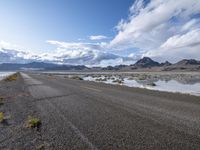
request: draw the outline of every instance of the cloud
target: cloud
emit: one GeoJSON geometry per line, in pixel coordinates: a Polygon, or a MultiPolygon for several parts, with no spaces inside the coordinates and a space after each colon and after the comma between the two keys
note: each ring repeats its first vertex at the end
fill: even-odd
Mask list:
{"type": "Polygon", "coordinates": [[[21,63],[25,63],[29,62],[33,60],[37,60],[38,58],[38,56],[26,50],[20,50],[23,49],[21,46],[14,44],[4,41],[0,41],[0,63],[16,63],[20,62],[21,63]]]}
{"type": "Polygon", "coordinates": [[[149,51],[144,54],[146,56],[153,57],[157,58],[161,60],[164,57],[168,59],[168,60],[175,61],[178,59],[189,58],[194,58],[199,59],[200,47],[200,29],[195,29],[180,35],[175,35],[166,40],[158,49],[149,51]]]}
{"type": "Polygon", "coordinates": [[[55,41],[51,40],[52,41],[47,41],[47,43],[58,46],[55,50],[50,53],[35,54],[31,52],[25,51],[19,49],[15,49],[15,45],[5,42],[0,42],[0,63],[20,63],[41,62],[53,63],[64,64],[77,65],[98,66],[116,65],[119,64],[128,64],[135,61],[133,59],[128,57],[124,57],[114,54],[105,51],[106,43],[96,43],[70,42],[72,43],[68,42],[55,41]]]}
{"type": "Polygon", "coordinates": [[[18,46],[2,41],[0,41],[0,49],[1,47],[0,55],[3,60],[7,60],[3,58],[8,58],[9,61],[16,60],[24,62],[27,61],[40,61],[58,63],[67,64],[90,65],[90,66],[99,65],[105,66],[106,65],[128,64],[133,62],[143,56],[147,56],[160,61],[169,60],[174,62],[184,58],[191,58],[200,59],[200,1],[198,0],[145,0],[135,0],[129,11],[128,19],[121,19],[115,28],[117,32],[116,36],[109,42],[100,42],[104,39],[109,39],[103,35],[93,35],[89,37],[90,42],[84,42],[84,40],[79,40],[79,42],[66,42],[51,40],[46,42],[52,45],[56,45],[56,49],[51,53],[35,54],[28,52],[21,51],[18,46]],[[125,57],[117,55],[117,50],[123,51],[129,56],[125,57]]]}
{"type": "Polygon", "coordinates": [[[169,38],[166,42],[161,45],[161,48],[166,49],[172,49],[186,47],[191,47],[196,45],[200,45],[200,29],[195,29],[193,30],[181,35],[175,35],[169,38]]]}
{"type": "Polygon", "coordinates": [[[20,47],[18,45],[14,44],[12,44],[8,42],[1,40],[0,43],[0,48],[7,49],[20,49],[20,47]]]}
{"type": "Polygon", "coordinates": [[[1,46],[0,51],[0,63],[27,63],[35,61],[40,61],[41,59],[42,58],[38,55],[36,55],[34,54],[29,52],[16,49],[8,49],[8,47],[6,48],[2,48],[1,46]]]}
{"type": "MultiPolygon", "coordinates": [[[[130,7],[130,11],[128,19],[124,20],[123,18],[116,27],[118,32],[114,39],[110,41],[109,46],[112,49],[121,50],[133,48],[139,49],[143,51],[143,55],[146,55],[155,51],[154,57],[159,50],[159,56],[165,59],[165,53],[160,54],[162,52],[166,52],[166,46],[172,51],[177,51],[177,47],[188,48],[191,57],[196,57],[200,60],[200,53],[198,47],[193,45],[198,43],[197,39],[200,39],[199,33],[200,25],[200,18],[198,14],[200,13],[200,1],[194,0],[183,0],[179,1],[169,0],[152,0],[148,2],[143,0],[136,0],[134,4],[130,7]]],[[[183,52],[182,56],[185,56],[185,53],[183,52]]],[[[181,55],[180,51],[178,54],[181,55]]]]}
{"type": "Polygon", "coordinates": [[[47,59],[45,60],[50,60],[59,63],[70,64],[81,65],[96,66],[100,66],[113,65],[114,63],[111,62],[115,62],[115,64],[115,66],[117,62],[121,62],[122,64],[126,64],[134,61],[132,58],[119,56],[115,54],[110,53],[106,51],[107,43],[102,42],[100,43],[96,43],[70,42],[49,41],[47,41],[47,42],[47,43],[52,44],[57,46],[57,47],[56,51],[52,54],[45,54],[45,57],[43,54],[43,58],[47,59]]]}
{"type": "Polygon", "coordinates": [[[197,19],[193,19],[191,20],[190,20],[183,25],[181,30],[184,31],[188,31],[192,29],[194,29],[200,27],[199,20],[197,19]]]}
{"type": "Polygon", "coordinates": [[[95,50],[100,50],[104,48],[106,44],[101,42],[102,43],[94,43],[78,42],[63,42],[51,40],[47,41],[46,42],[53,45],[57,45],[60,48],[65,48],[65,50],[92,50],[90,49],[95,50]]]}
{"type": "Polygon", "coordinates": [[[103,35],[93,35],[88,38],[91,40],[100,40],[107,39],[107,37],[103,35]]]}

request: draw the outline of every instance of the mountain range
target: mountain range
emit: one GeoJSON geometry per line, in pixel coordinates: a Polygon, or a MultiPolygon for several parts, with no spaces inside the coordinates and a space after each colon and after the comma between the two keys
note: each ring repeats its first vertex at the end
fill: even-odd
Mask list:
{"type": "Polygon", "coordinates": [[[193,59],[184,59],[174,64],[171,64],[171,63],[167,61],[162,63],[157,62],[148,57],[144,57],[136,62],[135,64],[127,65],[121,65],[102,67],[94,67],[90,68],[83,65],[63,65],[51,63],[39,62],[34,62],[22,64],[14,63],[4,63],[0,64],[0,71],[4,71],[23,70],[37,70],[50,71],[48,70],[55,71],[59,71],[57,70],[64,71],[200,71],[200,61],[193,59]]]}
{"type": "Polygon", "coordinates": [[[167,61],[166,61],[162,63],[157,62],[148,57],[143,57],[142,59],[138,60],[135,64],[129,65],[123,65],[115,66],[113,67],[109,66],[103,69],[106,70],[114,70],[119,71],[117,70],[124,71],[200,71],[200,61],[193,59],[184,59],[178,62],[173,64],[167,61]]]}

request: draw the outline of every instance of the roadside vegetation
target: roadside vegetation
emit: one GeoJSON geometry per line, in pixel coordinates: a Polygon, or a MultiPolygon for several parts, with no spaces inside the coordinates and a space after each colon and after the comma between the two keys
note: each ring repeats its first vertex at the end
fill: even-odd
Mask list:
{"type": "Polygon", "coordinates": [[[37,118],[34,118],[30,116],[28,117],[27,126],[29,128],[39,128],[41,125],[41,120],[37,118]]]}
{"type": "Polygon", "coordinates": [[[7,125],[7,122],[10,118],[11,120],[11,115],[7,115],[6,117],[4,112],[0,112],[0,123],[6,123],[7,125]]]}
{"type": "Polygon", "coordinates": [[[14,73],[16,74],[11,75],[4,79],[4,81],[9,81],[7,82],[16,81],[19,75],[19,73],[14,73]]]}
{"type": "Polygon", "coordinates": [[[0,112],[0,123],[2,123],[5,119],[4,113],[2,112],[0,112]]]}

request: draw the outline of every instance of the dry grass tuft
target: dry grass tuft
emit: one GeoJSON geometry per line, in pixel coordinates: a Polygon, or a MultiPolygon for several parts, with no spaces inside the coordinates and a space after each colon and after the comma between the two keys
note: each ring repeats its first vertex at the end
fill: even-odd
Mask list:
{"type": "Polygon", "coordinates": [[[19,73],[14,73],[16,74],[11,75],[4,79],[4,81],[9,81],[7,82],[16,81],[19,75],[19,73]]]}
{"type": "Polygon", "coordinates": [[[4,113],[2,112],[0,112],[0,123],[2,123],[5,119],[4,113]]]}
{"type": "Polygon", "coordinates": [[[34,118],[30,116],[28,117],[27,126],[29,128],[39,128],[41,125],[41,120],[37,118],[34,118]]]}

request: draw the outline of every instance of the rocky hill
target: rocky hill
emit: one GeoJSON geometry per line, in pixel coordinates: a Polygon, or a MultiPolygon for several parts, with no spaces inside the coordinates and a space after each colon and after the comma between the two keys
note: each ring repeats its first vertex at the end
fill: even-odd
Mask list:
{"type": "Polygon", "coordinates": [[[139,60],[134,64],[130,65],[125,65],[115,66],[113,67],[109,66],[105,68],[102,69],[104,70],[127,71],[200,71],[200,61],[199,61],[192,59],[184,59],[174,64],[170,63],[171,62],[166,61],[162,63],[157,62],[148,57],[145,57],[139,60]]]}
{"type": "Polygon", "coordinates": [[[143,57],[143,58],[137,61],[133,66],[137,67],[138,68],[150,68],[148,67],[152,68],[151,67],[159,66],[161,65],[157,62],[148,57],[143,57]]]}

